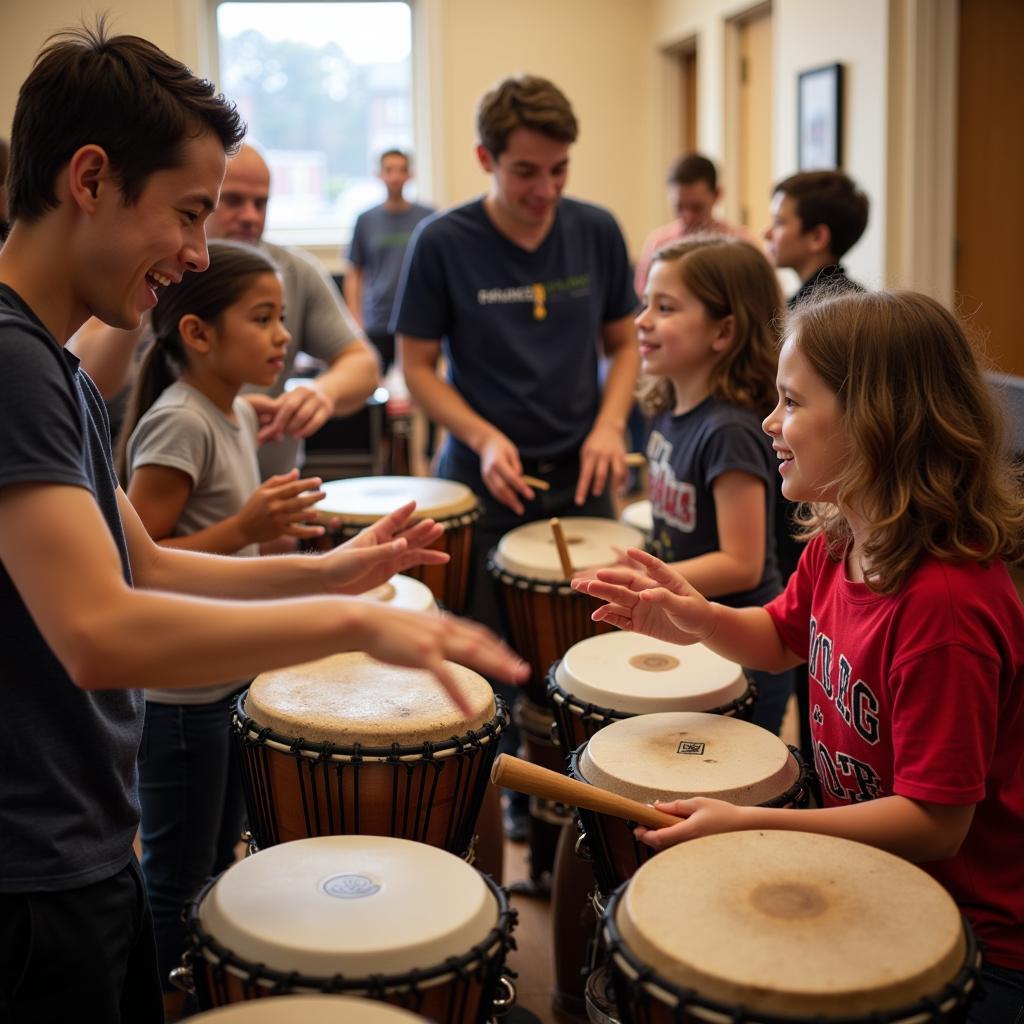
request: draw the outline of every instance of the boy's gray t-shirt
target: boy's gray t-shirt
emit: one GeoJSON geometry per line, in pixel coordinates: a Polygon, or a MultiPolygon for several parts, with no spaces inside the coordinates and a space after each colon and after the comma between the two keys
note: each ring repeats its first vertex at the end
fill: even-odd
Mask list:
{"type": "MultiPolygon", "coordinates": [[[[257,417],[250,404],[240,397],[233,404],[234,422],[200,392],[189,385],[179,381],[167,388],[141,419],[129,441],[126,459],[130,475],[144,465],[164,466],[182,471],[192,479],[193,489],[172,534],[177,537],[190,535],[238,513],[261,483],[256,454],[257,417]]],[[[221,699],[240,687],[244,682],[234,681],[210,687],[170,690],[146,689],[146,700],[167,704],[203,704],[221,699]]],[[[249,557],[259,555],[259,545],[254,543],[243,548],[236,554],[249,557]]]]}
{"type": "Polygon", "coordinates": [[[348,253],[349,261],[361,270],[363,276],[362,312],[365,331],[386,335],[405,254],[415,227],[435,211],[430,207],[414,203],[406,210],[398,212],[388,210],[383,203],[364,212],[356,220],[348,253]]]}

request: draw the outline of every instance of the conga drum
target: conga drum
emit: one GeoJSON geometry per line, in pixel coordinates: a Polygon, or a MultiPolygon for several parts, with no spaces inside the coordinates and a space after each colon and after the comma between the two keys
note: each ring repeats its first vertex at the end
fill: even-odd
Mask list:
{"type": "MultiPolygon", "coordinates": [[[[697,711],[749,718],[757,692],[741,668],[699,644],[685,647],[627,632],[617,631],[590,637],[574,644],[548,672],[548,698],[555,715],[557,737],[562,754],[556,767],[563,771],[573,751],[606,725],[642,714],[675,711],[697,711]]],[[[597,931],[597,922],[590,896],[594,888],[594,875],[589,864],[575,854],[576,827],[559,841],[554,863],[552,889],[552,920],[554,939],[555,1001],[567,1010],[582,1011],[588,955],[597,931]]]]}
{"type": "Polygon", "coordinates": [[[389,837],[331,836],[296,841],[260,851],[240,861],[205,886],[186,909],[188,944],[186,959],[201,1009],[281,994],[338,993],[385,1001],[412,1011],[441,1024],[484,1024],[497,1004],[507,1006],[515,996],[503,971],[515,918],[499,885],[450,853],[423,844],[389,837]]]}
{"type": "Polygon", "coordinates": [[[362,998],[336,995],[330,996],[302,995],[298,996],[279,996],[272,1000],[251,1000],[221,1007],[189,1017],[190,1024],[422,1024],[426,1018],[391,1005],[362,998]]]}
{"type": "Polygon", "coordinates": [[[720,1024],[916,1024],[963,1021],[981,962],[972,933],[949,894],[919,867],[890,854],[852,841],[814,834],[757,830],[702,837],[671,848],[646,864],[610,899],[602,922],[619,1016],[624,1023],[709,1022],[720,1024]]]}
{"type": "Polygon", "coordinates": [[[362,653],[346,653],[258,676],[236,699],[232,724],[243,753],[243,775],[250,827],[258,849],[313,836],[353,834],[392,836],[428,843],[461,856],[470,853],[477,823],[499,739],[509,721],[507,707],[483,678],[465,667],[449,664],[474,712],[467,721],[453,704],[433,676],[424,671],[385,665],[362,653]]]}
{"type": "MultiPolygon", "coordinates": [[[[545,679],[549,666],[577,641],[612,628],[603,623],[595,623],[590,616],[603,602],[571,589],[562,569],[550,524],[547,520],[533,522],[517,528],[504,535],[488,557],[488,570],[498,583],[511,646],[530,664],[532,671],[526,692],[538,706],[546,705],[545,679]]],[[[592,569],[614,565],[617,560],[615,549],[642,546],[643,538],[638,531],[611,520],[588,517],[562,518],[561,524],[574,570],[592,569]]]]}
{"type": "MultiPolygon", "coordinates": [[[[705,795],[743,806],[790,807],[807,806],[809,773],[796,748],[788,747],[776,735],[740,719],[697,712],[665,712],[618,720],[594,734],[571,758],[571,775],[578,780],[649,804],[705,795]]],[[[592,860],[598,888],[607,896],[656,852],[634,838],[632,823],[581,808],[578,813],[592,860]]]]}
{"type": "Polygon", "coordinates": [[[392,577],[385,583],[356,596],[360,599],[390,607],[421,612],[434,612],[438,610],[434,594],[427,585],[416,579],[404,574],[399,574],[392,577]]]}
{"type": "Polygon", "coordinates": [[[757,691],[741,667],[701,645],[682,646],[628,632],[617,631],[587,638],[573,645],[548,671],[547,694],[555,716],[556,734],[565,760],[594,733],[610,723],[642,714],[675,711],[695,711],[750,719],[757,691]]]}
{"type": "Polygon", "coordinates": [[[411,567],[405,573],[426,583],[437,600],[448,610],[458,614],[464,611],[470,572],[473,525],[480,515],[476,497],[469,488],[457,482],[432,478],[382,476],[327,481],[321,487],[327,494],[313,508],[323,523],[339,522],[337,539],[345,540],[412,499],[418,502],[412,520],[433,519],[444,528],[444,535],[432,546],[447,553],[451,560],[445,565],[411,567]]]}

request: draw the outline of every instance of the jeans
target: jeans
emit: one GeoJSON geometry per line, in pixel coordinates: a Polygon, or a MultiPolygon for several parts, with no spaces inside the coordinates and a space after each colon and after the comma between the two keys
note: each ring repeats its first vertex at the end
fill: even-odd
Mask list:
{"type": "Polygon", "coordinates": [[[168,973],[179,964],[186,942],[181,910],[207,879],[232,865],[245,818],[241,773],[241,758],[230,730],[230,707],[233,695],[211,703],[196,705],[170,705],[148,702],[139,761],[142,816],[143,872],[153,914],[161,981],[164,991],[173,991],[168,980],[168,973]]]}
{"type": "Polygon", "coordinates": [[[747,673],[757,686],[758,695],[753,714],[753,722],[775,734],[779,734],[789,698],[794,693],[794,674],[791,669],[778,674],[771,674],[761,670],[748,670],[747,673]]]}
{"type": "Polygon", "coordinates": [[[983,963],[981,982],[982,993],[971,1003],[968,1014],[968,1024],[1024,1024],[1024,971],[983,963]]]}
{"type": "Polygon", "coordinates": [[[128,865],[108,879],[69,891],[0,894],[0,1020],[7,1024],[61,1024],[77,1020],[101,1021],[105,1024],[163,1024],[163,1008],[158,979],[152,920],[138,864],[133,855],[128,865]]]}

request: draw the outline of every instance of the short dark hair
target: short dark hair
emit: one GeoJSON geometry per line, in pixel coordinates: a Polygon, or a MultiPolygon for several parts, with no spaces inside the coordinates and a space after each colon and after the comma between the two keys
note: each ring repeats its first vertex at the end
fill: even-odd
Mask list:
{"type": "Polygon", "coordinates": [[[379,158],[379,165],[383,166],[384,161],[389,157],[399,157],[405,161],[407,168],[411,166],[411,158],[409,154],[397,148],[393,148],[382,152],[379,158]]]}
{"type": "Polygon", "coordinates": [[[704,180],[713,192],[717,187],[717,174],[715,166],[711,160],[699,153],[691,153],[683,156],[674,163],[670,169],[667,184],[691,185],[704,180]]]}
{"type": "Polygon", "coordinates": [[[102,18],[95,27],[70,30],[51,35],[19,92],[12,128],[11,163],[8,177],[11,220],[35,221],[57,205],[55,183],[58,172],[79,148],[92,143],[105,149],[127,205],[137,202],[150,174],[181,165],[184,140],[210,132],[220,139],[226,152],[232,152],[244,137],[245,127],[234,105],[215,92],[213,85],[145,39],[130,35],[108,36],[102,18]]]}
{"type": "Polygon", "coordinates": [[[514,130],[521,127],[536,131],[560,142],[574,143],[578,135],[578,124],[568,99],[551,81],[537,76],[523,75],[505,79],[481,99],[477,109],[477,130],[480,143],[496,158],[507,148],[508,138],[514,130]]]}
{"type": "Polygon", "coordinates": [[[869,199],[846,174],[838,171],[814,171],[795,174],[779,182],[773,189],[773,194],[780,193],[793,199],[804,233],[824,224],[830,231],[830,251],[837,261],[860,239],[867,225],[869,206],[869,199]]]}

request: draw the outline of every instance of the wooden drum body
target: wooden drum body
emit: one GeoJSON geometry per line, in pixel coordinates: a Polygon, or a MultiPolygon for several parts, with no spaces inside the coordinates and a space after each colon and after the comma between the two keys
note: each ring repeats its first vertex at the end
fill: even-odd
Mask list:
{"type": "Polygon", "coordinates": [[[971,933],[948,893],[921,869],[891,854],[840,838],[784,831],[748,831],[703,837],[670,848],[645,865],[609,901],[602,924],[620,1019],[627,1024],[698,1022],[716,1024],[932,1024],[964,1020],[981,960],[971,933]]]}
{"type": "Polygon", "coordinates": [[[742,669],[699,644],[685,647],[627,632],[617,631],[588,638],[576,643],[549,669],[547,690],[549,702],[555,714],[556,733],[566,761],[577,748],[607,724],[638,715],[674,711],[696,711],[750,719],[757,691],[742,669]]]}
{"type": "Polygon", "coordinates": [[[431,518],[443,526],[445,533],[432,547],[447,553],[451,560],[445,565],[414,567],[406,570],[407,574],[425,583],[438,601],[448,610],[458,614],[464,612],[470,575],[473,525],[480,515],[476,497],[468,487],[456,482],[433,478],[383,476],[327,481],[321,487],[327,494],[314,508],[323,524],[339,524],[337,539],[346,540],[410,500],[418,502],[411,522],[431,518]]]}
{"type": "MultiPolygon", "coordinates": [[[[489,556],[487,568],[500,585],[501,599],[511,646],[531,665],[532,673],[526,690],[535,704],[546,705],[545,679],[549,666],[579,640],[612,629],[605,624],[592,621],[591,615],[603,602],[571,589],[562,569],[550,525],[547,521],[537,521],[517,528],[506,534],[489,556]]],[[[642,546],[643,538],[639,531],[611,520],[588,517],[571,517],[560,520],[570,556],[575,570],[600,568],[615,564],[617,557],[615,549],[642,546]]]]}
{"type": "Polygon", "coordinates": [[[249,821],[256,847],[262,848],[313,836],[355,834],[399,837],[427,843],[462,856],[469,851],[500,735],[509,723],[507,707],[481,676],[460,666],[450,664],[474,710],[467,721],[428,672],[384,665],[361,653],[348,653],[262,675],[236,700],[232,729],[241,744],[249,821]]]}
{"type": "Polygon", "coordinates": [[[515,920],[501,888],[457,857],[424,844],[385,837],[337,836],[302,840],[263,850],[233,865],[201,891],[187,909],[189,947],[186,957],[202,1009],[280,994],[341,993],[389,1002],[444,1024],[484,1024],[497,1004],[509,1005],[515,994],[502,972],[515,920]]]}
{"type": "MultiPolygon", "coordinates": [[[[807,805],[809,773],[798,752],[766,730],[737,718],[693,712],[676,712],[643,715],[614,722],[598,732],[575,752],[570,762],[573,778],[648,804],[705,795],[743,806],[795,807],[807,805]]],[[[609,894],[655,854],[653,849],[635,840],[632,823],[580,808],[578,813],[593,862],[596,881],[602,893],[609,894]]]]}

